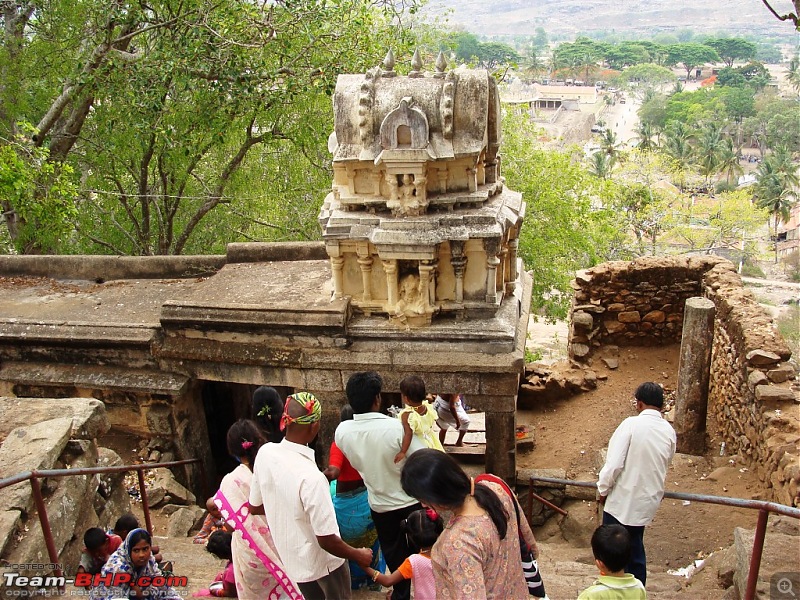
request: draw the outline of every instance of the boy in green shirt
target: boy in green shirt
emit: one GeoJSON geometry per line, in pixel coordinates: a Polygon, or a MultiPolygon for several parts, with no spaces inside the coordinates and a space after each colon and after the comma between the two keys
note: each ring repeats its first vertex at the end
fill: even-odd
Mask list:
{"type": "Polygon", "coordinates": [[[646,593],[643,584],[632,575],[624,572],[624,568],[630,558],[630,537],[627,530],[622,525],[600,525],[593,534],[591,543],[596,565],[600,572],[600,577],[593,585],[586,589],[579,595],[578,600],[646,600],[646,593]]]}

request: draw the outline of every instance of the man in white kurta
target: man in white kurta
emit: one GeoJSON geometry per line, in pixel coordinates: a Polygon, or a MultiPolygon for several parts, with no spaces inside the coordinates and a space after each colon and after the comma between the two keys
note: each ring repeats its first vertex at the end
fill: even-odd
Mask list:
{"type": "Polygon", "coordinates": [[[280,443],[268,443],[261,447],[255,459],[249,502],[252,514],[265,514],[277,550],[288,574],[297,584],[306,600],[341,600],[351,598],[349,570],[345,559],[352,560],[363,566],[370,564],[372,553],[368,548],[352,548],[341,539],[327,479],[316,465],[314,451],[307,445],[317,436],[321,407],[314,396],[306,392],[299,392],[288,397],[281,424],[287,435],[280,443]]]}
{"type": "Polygon", "coordinates": [[[621,524],[629,531],[631,538],[631,557],[625,571],[632,574],[644,584],[646,583],[646,556],[643,541],[644,527],[652,521],[663,497],[667,470],[676,450],[676,435],[671,425],[663,419],[660,411],[663,406],[663,389],[657,384],[648,382],[640,385],[635,393],[637,416],[625,419],[617,428],[610,440],[605,464],[600,473],[597,484],[598,492],[598,501],[603,507],[603,524],[621,524]]]}

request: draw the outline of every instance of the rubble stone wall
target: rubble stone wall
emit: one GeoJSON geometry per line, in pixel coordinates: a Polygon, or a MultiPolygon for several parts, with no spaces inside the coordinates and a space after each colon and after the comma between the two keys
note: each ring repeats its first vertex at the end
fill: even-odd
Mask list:
{"type": "Polygon", "coordinates": [[[797,506],[800,477],[800,406],[797,391],[791,388],[797,372],[790,362],[791,351],[750,291],[745,289],[732,264],[724,259],[709,256],[644,258],[629,262],[609,262],[579,273],[575,280],[569,346],[570,359],[588,364],[593,353],[603,345],[666,345],[680,342],[683,322],[683,308],[687,297],[705,296],[714,302],[716,311],[709,396],[709,426],[725,444],[727,454],[740,454],[758,474],[770,498],[784,504],[797,506]]]}

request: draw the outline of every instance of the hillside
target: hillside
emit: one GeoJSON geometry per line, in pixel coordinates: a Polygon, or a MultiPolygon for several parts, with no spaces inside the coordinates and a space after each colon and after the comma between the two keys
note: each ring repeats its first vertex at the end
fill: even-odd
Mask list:
{"type": "MultiPolygon", "coordinates": [[[[732,34],[766,34],[792,37],[792,26],[775,19],[759,0],[737,0],[733,3],[720,0],[623,0],[617,3],[604,0],[448,0],[430,0],[423,12],[429,15],[443,15],[450,11],[449,23],[480,35],[532,35],[537,27],[542,27],[551,38],[555,35],[572,37],[576,35],[599,31],[623,33],[650,34],[691,29],[696,32],[715,33],[723,31],[732,34]]],[[[772,4],[777,10],[787,12],[792,8],[789,0],[773,0],[772,4]]]]}

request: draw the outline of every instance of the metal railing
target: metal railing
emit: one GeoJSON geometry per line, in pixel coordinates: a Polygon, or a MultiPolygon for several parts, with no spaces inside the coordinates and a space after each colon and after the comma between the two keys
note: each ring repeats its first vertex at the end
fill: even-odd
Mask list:
{"type": "MultiPolygon", "coordinates": [[[[138,486],[143,508],[146,529],[152,536],[153,531],[144,476],[144,471],[159,468],[164,468],[196,463],[199,464],[204,492],[208,493],[208,482],[202,460],[198,458],[158,463],[149,463],[134,465],[124,465],[104,467],[92,467],[68,469],[52,469],[27,471],[8,478],[0,479],[0,489],[26,481],[30,481],[34,501],[50,561],[53,565],[59,565],[58,555],[53,538],[39,479],[51,477],[61,477],[137,471],[138,486]]],[[[63,577],[62,569],[57,566],[53,573],[57,577],[63,577]]]]}
{"type": "MultiPolygon", "coordinates": [[[[669,498],[758,510],[759,512],[749,569],[747,583],[744,600],[754,600],[761,562],[768,518],[770,512],[800,519],[800,509],[773,502],[677,492],[665,491],[664,498],[669,498]]],[[[564,513],[563,509],[555,506],[533,493],[534,482],[589,488],[596,488],[596,482],[585,482],[546,477],[530,476],[528,484],[528,518],[531,518],[534,498],[538,499],[551,508],[559,512],[564,513]]]]}

